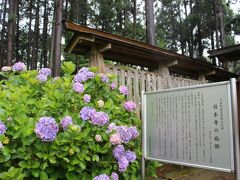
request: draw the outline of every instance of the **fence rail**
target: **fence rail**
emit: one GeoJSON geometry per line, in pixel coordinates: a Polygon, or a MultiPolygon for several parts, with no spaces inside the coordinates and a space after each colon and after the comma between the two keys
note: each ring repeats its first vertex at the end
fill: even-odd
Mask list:
{"type": "Polygon", "coordinates": [[[113,74],[117,75],[115,82],[117,86],[124,85],[128,87],[128,91],[129,93],[127,97],[128,101],[129,100],[135,101],[138,106],[138,114],[140,111],[141,93],[142,91],[146,92],[151,91],[166,89],[177,87],[184,87],[194,85],[201,84],[204,82],[190,79],[183,78],[181,77],[169,76],[158,73],[144,71],[136,69],[129,68],[125,69],[118,66],[109,66],[109,64],[106,68],[107,73],[113,74]]]}

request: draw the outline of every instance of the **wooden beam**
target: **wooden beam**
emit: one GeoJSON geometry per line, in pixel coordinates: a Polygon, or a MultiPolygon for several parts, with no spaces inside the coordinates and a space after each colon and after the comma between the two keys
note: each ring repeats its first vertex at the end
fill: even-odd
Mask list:
{"type": "Polygon", "coordinates": [[[165,63],[165,65],[167,68],[178,65],[178,63],[179,65],[178,60],[174,60],[168,63],[165,63]]]}
{"type": "Polygon", "coordinates": [[[203,72],[199,72],[198,75],[198,80],[201,81],[205,82],[206,80],[206,76],[215,75],[216,73],[216,72],[214,69],[213,71],[203,72]]]}
{"type": "Polygon", "coordinates": [[[99,52],[102,53],[110,49],[111,49],[111,43],[108,43],[99,48],[99,52]]]}
{"type": "Polygon", "coordinates": [[[81,35],[77,36],[81,39],[79,40],[90,42],[95,42],[95,38],[89,36],[83,35],[81,35]]]}
{"type": "Polygon", "coordinates": [[[80,39],[80,37],[77,37],[72,43],[72,45],[71,43],[67,52],[68,54],[72,52],[72,51],[78,43],[80,39]]]}

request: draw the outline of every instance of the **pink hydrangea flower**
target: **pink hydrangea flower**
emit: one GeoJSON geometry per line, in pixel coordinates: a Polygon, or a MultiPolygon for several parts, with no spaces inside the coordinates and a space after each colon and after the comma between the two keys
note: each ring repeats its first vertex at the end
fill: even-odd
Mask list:
{"type": "Polygon", "coordinates": [[[125,101],[124,107],[127,111],[132,112],[136,110],[136,103],[135,103],[132,101],[127,101],[126,103],[125,101]]]}
{"type": "Polygon", "coordinates": [[[122,85],[122,86],[119,87],[119,92],[124,95],[128,95],[128,91],[127,87],[122,85]]]}
{"type": "Polygon", "coordinates": [[[110,142],[114,145],[121,144],[122,142],[122,140],[120,134],[116,133],[114,135],[113,133],[110,137],[110,142]]]}
{"type": "Polygon", "coordinates": [[[21,62],[18,62],[14,64],[12,68],[14,71],[20,72],[26,70],[26,68],[25,64],[21,62]]]}

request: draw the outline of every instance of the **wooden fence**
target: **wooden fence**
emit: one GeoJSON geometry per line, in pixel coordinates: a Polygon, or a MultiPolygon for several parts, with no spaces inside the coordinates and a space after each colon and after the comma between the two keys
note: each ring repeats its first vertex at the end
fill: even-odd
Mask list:
{"type": "Polygon", "coordinates": [[[115,82],[117,86],[124,85],[128,87],[128,94],[127,99],[130,100],[134,101],[138,106],[138,114],[140,110],[141,94],[141,92],[144,91],[146,92],[151,91],[166,89],[177,87],[185,87],[187,86],[201,84],[205,82],[201,81],[200,81],[178,77],[173,76],[165,75],[158,73],[143,71],[136,69],[128,68],[124,68],[117,66],[109,66],[109,64],[106,68],[107,73],[113,74],[117,75],[117,80],[116,78],[115,82]]]}

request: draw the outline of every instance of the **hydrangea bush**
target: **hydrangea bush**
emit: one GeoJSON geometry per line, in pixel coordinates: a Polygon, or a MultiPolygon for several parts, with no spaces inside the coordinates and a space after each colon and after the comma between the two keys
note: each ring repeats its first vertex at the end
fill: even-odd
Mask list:
{"type": "Polygon", "coordinates": [[[63,77],[52,78],[50,69],[44,67],[38,71],[26,71],[26,66],[22,63],[17,63],[12,67],[3,67],[0,73],[3,78],[0,83],[0,179],[48,179],[95,180],[140,179],[140,174],[141,145],[139,131],[141,123],[135,112],[137,106],[134,102],[126,100],[127,88],[123,86],[117,87],[113,82],[114,76],[96,73],[96,69],[81,68],[76,75],[71,75],[75,70],[74,64],[67,62],[63,64],[62,69],[64,73],[63,77]]]}

